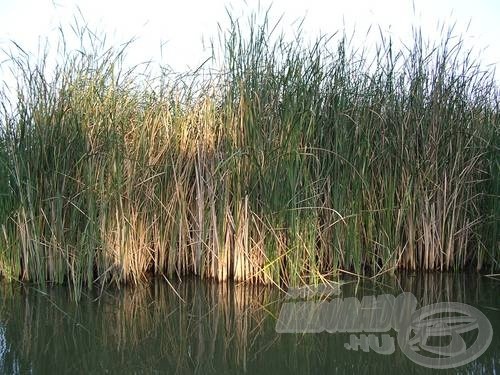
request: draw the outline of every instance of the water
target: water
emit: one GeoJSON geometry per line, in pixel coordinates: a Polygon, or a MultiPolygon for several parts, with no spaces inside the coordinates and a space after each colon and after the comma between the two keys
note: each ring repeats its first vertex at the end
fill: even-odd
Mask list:
{"type": "MultiPolygon", "coordinates": [[[[153,282],[146,286],[116,290],[95,291],[85,296],[78,305],[72,302],[65,287],[53,287],[44,292],[29,286],[0,284],[0,374],[21,373],[47,374],[62,373],[122,373],[277,374],[301,374],[344,373],[369,374],[434,373],[439,371],[414,363],[403,354],[397,342],[397,331],[386,332],[396,341],[394,353],[383,355],[371,350],[348,350],[345,345],[350,342],[350,333],[287,334],[275,332],[276,323],[283,303],[290,303],[277,288],[219,284],[190,279],[173,285],[175,290],[163,281],[153,282]]],[[[420,307],[441,301],[462,302],[473,306],[481,311],[492,324],[493,338],[487,350],[477,359],[460,367],[449,370],[439,370],[440,373],[500,373],[500,281],[477,275],[423,274],[393,276],[376,283],[367,281],[346,284],[341,287],[341,298],[388,294],[396,296],[405,291],[413,293],[417,299],[420,307]]]]}

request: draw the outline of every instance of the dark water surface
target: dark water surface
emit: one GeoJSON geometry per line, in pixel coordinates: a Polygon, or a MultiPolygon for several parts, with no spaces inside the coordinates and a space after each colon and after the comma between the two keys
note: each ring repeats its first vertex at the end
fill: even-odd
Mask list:
{"type": "Polygon", "coordinates": [[[256,374],[389,374],[452,373],[491,374],[500,373],[500,281],[475,274],[422,274],[418,275],[397,275],[375,282],[370,281],[352,282],[341,287],[340,298],[357,297],[360,301],[363,296],[389,294],[397,296],[403,291],[413,293],[418,302],[418,308],[442,301],[460,302],[471,305],[481,311],[490,322],[493,329],[493,336],[488,348],[479,358],[465,365],[449,370],[437,370],[414,363],[400,350],[397,339],[398,333],[392,329],[386,333],[395,339],[395,351],[390,354],[379,354],[374,351],[352,350],[345,349],[350,340],[350,333],[276,333],[275,326],[283,304],[291,301],[275,288],[220,284],[190,279],[170,286],[165,281],[157,281],[145,286],[117,290],[95,291],[85,296],[78,305],[72,302],[66,288],[55,287],[43,292],[33,287],[0,283],[0,373],[67,374],[143,373],[256,374]]]}

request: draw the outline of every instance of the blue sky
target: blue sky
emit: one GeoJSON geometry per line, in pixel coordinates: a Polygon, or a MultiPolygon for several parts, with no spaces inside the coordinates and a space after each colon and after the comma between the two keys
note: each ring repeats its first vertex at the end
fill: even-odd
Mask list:
{"type": "MultiPolygon", "coordinates": [[[[210,52],[202,49],[202,36],[206,40],[217,33],[217,22],[227,21],[225,7],[232,8],[235,15],[243,15],[256,8],[259,2],[249,0],[245,1],[214,0],[210,1],[192,0],[159,1],[147,0],[136,1],[115,0],[0,0],[0,49],[9,49],[13,39],[26,50],[36,53],[40,40],[54,43],[59,25],[68,26],[79,7],[90,27],[106,33],[109,43],[120,43],[137,36],[137,40],[128,53],[132,63],[149,60],[169,65],[178,70],[184,70],[187,66],[194,67],[206,59],[210,52]]],[[[350,0],[346,1],[324,0],[290,1],[282,0],[260,0],[260,8],[266,8],[272,3],[272,16],[277,18],[284,13],[283,25],[285,32],[292,33],[298,19],[306,16],[304,27],[307,34],[316,36],[320,32],[329,34],[345,27],[350,30],[356,28],[360,46],[365,43],[364,36],[370,25],[379,26],[384,32],[396,39],[407,40],[410,34],[412,25],[421,26],[428,38],[436,38],[441,24],[456,24],[454,33],[463,35],[467,45],[477,49],[484,63],[496,64],[500,72],[500,44],[497,39],[500,34],[500,1],[496,0],[371,0],[350,0]]],[[[4,73],[0,70],[0,80],[4,73]]]]}

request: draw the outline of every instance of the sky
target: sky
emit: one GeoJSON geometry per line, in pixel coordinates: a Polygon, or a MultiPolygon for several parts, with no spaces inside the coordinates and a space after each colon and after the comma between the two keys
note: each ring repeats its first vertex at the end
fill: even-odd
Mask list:
{"type": "MultiPolygon", "coordinates": [[[[299,20],[305,17],[303,28],[307,36],[316,36],[320,33],[331,34],[344,28],[351,30],[355,29],[361,47],[365,42],[364,37],[371,24],[397,40],[408,40],[413,25],[420,27],[428,38],[438,38],[440,26],[455,24],[454,32],[464,38],[467,46],[476,48],[483,64],[495,64],[498,78],[500,74],[500,44],[498,40],[500,33],[500,0],[309,0],[305,1],[269,0],[254,1],[250,0],[166,0],[162,1],[144,0],[0,0],[0,50],[10,50],[13,46],[12,40],[35,55],[40,42],[56,43],[59,25],[66,30],[72,24],[74,16],[81,12],[90,28],[106,35],[109,43],[117,45],[133,38],[137,39],[127,53],[132,64],[148,61],[166,64],[179,71],[197,67],[211,54],[202,45],[217,34],[217,24],[226,25],[228,20],[226,9],[231,9],[233,15],[244,17],[259,6],[262,10],[271,6],[271,19],[277,19],[283,15],[282,25],[285,33],[293,34],[299,20]]],[[[0,81],[4,79],[7,72],[2,68],[0,51],[0,81]]]]}

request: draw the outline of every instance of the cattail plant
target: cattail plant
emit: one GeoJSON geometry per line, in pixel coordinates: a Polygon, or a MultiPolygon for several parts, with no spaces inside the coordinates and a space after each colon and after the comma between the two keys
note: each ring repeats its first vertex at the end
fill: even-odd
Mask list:
{"type": "Polygon", "coordinates": [[[92,49],[64,50],[60,62],[49,70],[44,56],[36,64],[24,53],[12,53],[11,61],[19,83],[14,108],[2,105],[0,147],[0,275],[8,279],[41,283],[69,283],[76,296],[96,283],[137,284],[154,274],[170,279],[191,273],[203,278],[290,286],[330,279],[344,273],[374,276],[399,269],[418,270],[499,269],[499,90],[493,74],[472,59],[462,42],[448,36],[432,47],[416,31],[413,46],[396,49],[390,40],[382,39],[373,57],[355,52],[347,38],[320,38],[312,44],[274,34],[276,27],[266,19],[260,23],[253,21],[245,32],[234,18],[229,29],[222,32],[213,68],[175,75],[164,73],[159,77],[123,67],[124,50],[106,49],[87,28],[79,28],[82,41],[90,37],[92,49]]]}

